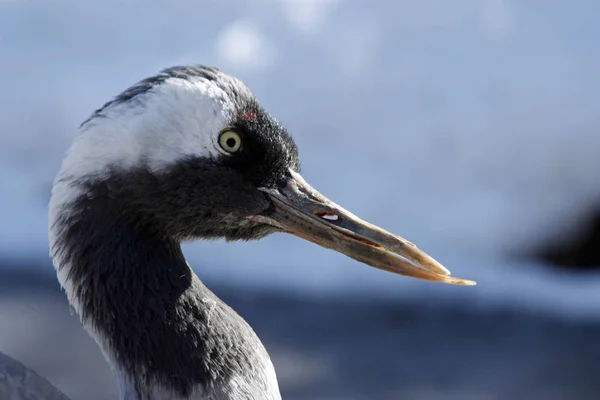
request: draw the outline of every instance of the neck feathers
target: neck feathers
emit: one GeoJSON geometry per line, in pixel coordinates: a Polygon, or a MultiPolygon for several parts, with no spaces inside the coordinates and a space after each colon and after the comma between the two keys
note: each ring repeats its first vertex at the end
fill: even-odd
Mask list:
{"type": "MultiPolygon", "coordinates": [[[[122,377],[122,390],[136,394],[139,399],[152,399],[159,395],[167,399],[210,398],[217,393],[255,393],[260,395],[221,398],[280,399],[274,371],[268,354],[248,324],[206,288],[186,263],[179,244],[153,231],[141,221],[133,220],[113,205],[107,191],[108,182],[81,188],[80,194],[67,196],[71,201],[66,204],[55,201],[62,198],[54,193],[50,213],[50,241],[51,253],[59,281],[89,334],[97,341],[109,361],[122,377]]],[[[53,190],[62,189],[59,181],[53,190]]],[[[75,190],[72,182],[70,189],[75,190]]]]}

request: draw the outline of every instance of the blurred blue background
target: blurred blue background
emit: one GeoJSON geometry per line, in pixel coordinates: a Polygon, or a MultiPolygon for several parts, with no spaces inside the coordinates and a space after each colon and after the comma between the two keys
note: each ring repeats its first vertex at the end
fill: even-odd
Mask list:
{"type": "Polygon", "coordinates": [[[304,177],[322,193],[364,219],[408,238],[448,267],[457,276],[479,281],[473,289],[418,281],[387,274],[291,236],[276,235],[255,243],[189,243],[183,250],[200,277],[253,325],[272,355],[285,399],[594,399],[600,397],[600,293],[599,256],[588,252],[585,261],[577,254],[596,234],[592,222],[600,210],[600,2],[586,1],[490,0],[352,1],[348,0],[164,1],[0,0],[0,350],[26,363],[74,399],[115,399],[117,386],[96,345],[87,336],[60,293],[47,253],[47,204],[52,181],[80,123],[95,109],[130,85],[171,65],[197,63],[216,66],[243,79],[267,110],[286,125],[299,146],[304,177]]]}

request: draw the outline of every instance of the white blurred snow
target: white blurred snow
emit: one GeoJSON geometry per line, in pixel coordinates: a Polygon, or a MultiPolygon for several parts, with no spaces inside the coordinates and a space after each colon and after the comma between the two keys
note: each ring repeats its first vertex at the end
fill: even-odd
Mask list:
{"type": "Polygon", "coordinates": [[[442,287],[381,273],[301,240],[279,235],[254,243],[197,243],[185,246],[190,262],[205,277],[245,284],[287,287],[319,294],[329,290],[426,297],[445,296],[462,298],[476,305],[518,302],[530,307],[598,315],[600,310],[600,276],[572,277],[508,259],[509,255],[563,234],[600,201],[600,77],[598,6],[595,1],[563,2],[491,0],[351,2],[330,0],[184,1],[102,1],[57,0],[52,2],[0,1],[0,222],[0,256],[47,258],[46,206],[53,177],[78,126],[93,110],[132,83],[167,66],[184,63],[214,64],[242,78],[270,111],[289,128],[300,148],[304,177],[325,194],[363,218],[410,239],[442,261],[458,276],[480,281],[477,288],[442,287]]]}
{"type": "Polygon", "coordinates": [[[219,33],[217,41],[217,51],[219,59],[228,64],[234,66],[242,66],[249,69],[253,69],[266,68],[272,64],[272,50],[268,39],[263,36],[256,24],[248,20],[237,20],[228,25],[219,33]]]}

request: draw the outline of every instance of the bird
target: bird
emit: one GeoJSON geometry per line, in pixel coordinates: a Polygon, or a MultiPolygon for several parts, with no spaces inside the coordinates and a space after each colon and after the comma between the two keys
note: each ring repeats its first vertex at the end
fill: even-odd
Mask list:
{"type": "MultiPolygon", "coordinates": [[[[476,282],[451,276],[449,270],[409,241],[357,217],[317,191],[301,176],[298,147],[285,127],[264,109],[243,81],[218,68],[201,65],[181,65],[165,69],[133,85],[92,113],[83,123],[63,159],[52,188],[49,206],[49,249],[58,281],[88,334],[94,339],[118,378],[120,400],[274,400],[282,399],[272,359],[250,325],[206,286],[185,259],[180,243],[198,240],[254,241],[276,232],[291,234],[379,269],[419,279],[468,286],[476,282]]],[[[63,399],[61,393],[47,400],[63,399]]]]}

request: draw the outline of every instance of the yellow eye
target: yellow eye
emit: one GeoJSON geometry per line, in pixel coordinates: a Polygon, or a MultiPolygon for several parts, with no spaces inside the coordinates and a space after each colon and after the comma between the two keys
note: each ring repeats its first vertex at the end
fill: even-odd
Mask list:
{"type": "Polygon", "coordinates": [[[221,133],[219,137],[219,143],[223,150],[229,153],[234,153],[240,150],[242,142],[241,138],[239,134],[230,130],[228,130],[221,133]]]}

